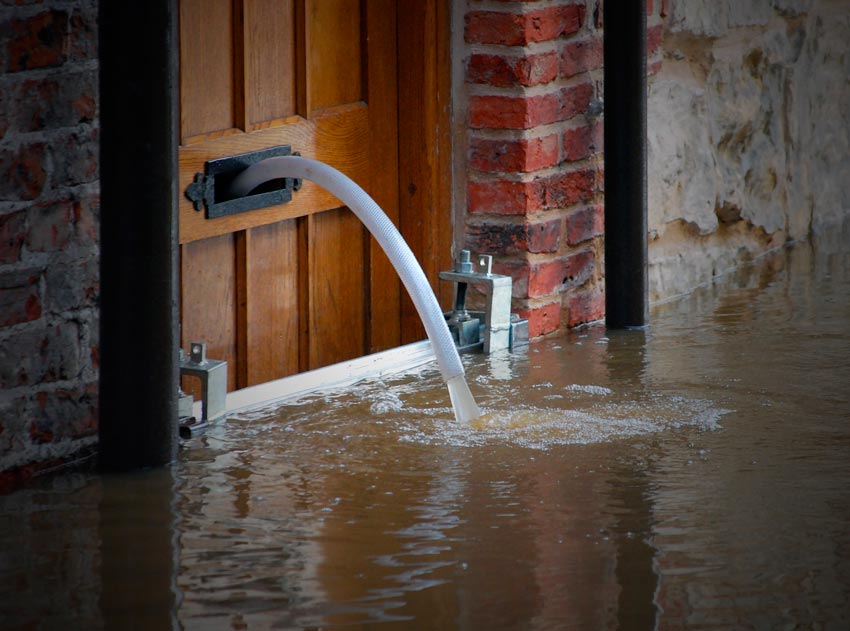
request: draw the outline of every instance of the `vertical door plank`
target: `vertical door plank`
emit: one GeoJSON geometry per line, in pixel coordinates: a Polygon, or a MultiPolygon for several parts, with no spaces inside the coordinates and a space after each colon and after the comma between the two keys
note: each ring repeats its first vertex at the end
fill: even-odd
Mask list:
{"type": "MultiPolygon", "coordinates": [[[[375,200],[395,225],[399,225],[398,194],[398,140],[397,99],[396,0],[375,0],[367,4],[366,23],[369,45],[366,70],[366,91],[369,108],[369,152],[371,179],[369,190],[375,200]]],[[[369,334],[368,346],[369,352],[376,352],[397,346],[401,343],[399,310],[402,287],[398,275],[374,238],[369,238],[369,245],[369,334]]]]}
{"type": "Polygon", "coordinates": [[[233,66],[233,11],[231,0],[180,0],[180,118],[181,142],[185,142],[187,138],[234,127],[233,66]]]}
{"type": "Polygon", "coordinates": [[[244,0],[244,16],[243,33],[244,49],[245,113],[248,126],[294,115],[296,111],[296,87],[294,9],[293,0],[244,0]]]}
{"type": "MultiPolygon", "coordinates": [[[[399,68],[399,149],[400,223],[402,232],[421,264],[435,292],[440,292],[438,272],[451,266],[451,235],[442,225],[451,226],[449,192],[451,185],[448,106],[448,94],[444,94],[441,79],[449,74],[441,64],[446,58],[441,48],[448,45],[448,31],[438,18],[446,19],[447,11],[438,11],[439,0],[423,0],[415,3],[399,2],[398,58],[399,68]]],[[[402,301],[402,343],[423,339],[424,329],[411,301],[405,295],[402,301]]],[[[444,308],[450,307],[450,296],[440,302],[444,308]]]]}
{"type": "Polygon", "coordinates": [[[297,231],[298,307],[298,321],[299,325],[298,336],[299,371],[305,371],[310,368],[311,320],[311,280],[310,241],[313,233],[314,215],[311,214],[297,219],[297,231]]]}
{"type": "Polygon", "coordinates": [[[309,291],[309,368],[311,369],[363,355],[365,351],[365,281],[366,275],[364,251],[365,230],[357,217],[347,207],[316,214],[312,217],[308,248],[310,286],[309,291]]]}
{"type": "Polygon", "coordinates": [[[330,106],[361,101],[362,97],[361,6],[361,0],[306,0],[305,13],[306,76],[307,106],[308,113],[330,106]]]}
{"type": "Polygon", "coordinates": [[[298,263],[296,222],[291,220],[252,229],[248,232],[246,255],[246,286],[247,310],[246,327],[247,349],[247,373],[245,386],[255,385],[297,373],[299,368],[298,337],[298,263]]]}
{"type": "Polygon", "coordinates": [[[435,5],[435,50],[433,71],[436,75],[434,97],[436,113],[435,178],[434,176],[435,200],[431,231],[432,237],[432,267],[430,271],[432,282],[437,284],[436,292],[441,305],[446,309],[450,309],[454,296],[453,284],[439,281],[439,271],[453,269],[453,243],[454,235],[452,205],[453,170],[452,141],[452,123],[451,110],[452,102],[451,57],[451,2],[437,1],[435,5]]]}
{"type": "Polygon", "coordinates": [[[181,345],[186,351],[191,341],[207,342],[207,354],[211,359],[228,359],[228,389],[236,388],[236,351],[236,300],[234,238],[232,234],[212,238],[186,244],[181,247],[181,310],[182,314],[181,345]]]}

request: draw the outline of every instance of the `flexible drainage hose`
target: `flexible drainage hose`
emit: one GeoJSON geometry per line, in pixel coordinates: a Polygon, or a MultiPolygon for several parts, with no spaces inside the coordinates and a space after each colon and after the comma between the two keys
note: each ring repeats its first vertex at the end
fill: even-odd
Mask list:
{"type": "Polygon", "coordinates": [[[244,197],[260,185],[270,180],[284,178],[306,179],[315,182],[333,194],[357,216],[375,238],[390,260],[406,288],[421,318],[435,354],[441,374],[449,389],[456,416],[459,421],[466,422],[478,417],[480,413],[464,379],[464,369],[442,312],[426,277],[414,255],[395,226],[372,198],[350,178],[333,167],[315,160],[294,156],[268,158],[251,166],[234,178],[229,192],[235,197],[244,197]]]}

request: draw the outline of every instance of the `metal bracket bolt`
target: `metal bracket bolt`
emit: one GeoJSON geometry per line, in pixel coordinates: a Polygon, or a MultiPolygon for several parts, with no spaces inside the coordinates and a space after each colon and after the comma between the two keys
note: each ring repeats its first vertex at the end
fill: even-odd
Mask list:
{"type": "Polygon", "coordinates": [[[200,379],[202,392],[201,398],[202,406],[202,414],[201,423],[206,423],[222,415],[226,408],[227,378],[227,361],[207,359],[206,354],[206,344],[202,342],[191,342],[189,357],[185,358],[181,351],[180,366],[180,376],[192,376],[200,379]]]}

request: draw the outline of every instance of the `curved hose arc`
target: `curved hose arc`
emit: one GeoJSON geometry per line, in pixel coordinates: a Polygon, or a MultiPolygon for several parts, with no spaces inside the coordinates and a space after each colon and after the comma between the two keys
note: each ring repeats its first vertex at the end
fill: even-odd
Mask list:
{"type": "Polygon", "coordinates": [[[442,312],[426,277],[414,255],[398,230],[374,200],[350,178],[336,169],[319,161],[296,156],[284,156],[265,159],[251,166],[234,178],[229,191],[235,198],[247,195],[257,186],[272,179],[289,178],[305,179],[315,182],[333,194],[357,216],[375,238],[388,256],[407,290],[423,322],[428,337],[432,344],[443,380],[448,383],[464,375],[464,369],[442,312]]]}

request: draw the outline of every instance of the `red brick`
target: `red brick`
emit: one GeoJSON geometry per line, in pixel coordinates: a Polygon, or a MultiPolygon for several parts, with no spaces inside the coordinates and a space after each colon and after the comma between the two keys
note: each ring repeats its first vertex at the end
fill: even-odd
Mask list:
{"type": "Polygon", "coordinates": [[[45,275],[45,283],[48,309],[52,312],[58,313],[83,308],[97,301],[100,291],[100,279],[97,261],[92,259],[73,262],[58,270],[54,265],[48,268],[45,275]]]}
{"type": "Polygon", "coordinates": [[[57,140],[51,147],[54,167],[52,181],[54,187],[67,186],[73,186],[78,184],[94,182],[98,178],[99,136],[99,130],[93,129],[88,131],[68,133],[63,140],[57,140]]]}
{"type": "Polygon", "coordinates": [[[0,264],[5,263],[12,263],[20,261],[21,249],[26,237],[26,212],[21,211],[0,216],[0,264]]]}
{"type": "Polygon", "coordinates": [[[466,247],[475,252],[489,254],[504,254],[527,249],[528,241],[527,229],[525,223],[500,223],[496,224],[487,222],[468,224],[466,234],[466,247]]]}
{"type": "Polygon", "coordinates": [[[72,221],[73,213],[73,201],[69,199],[61,199],[55,201],[36,204],[30,212],[27,246],[31,251],[40,252],[59,251],[67,247],[74,230],[72,221]]]}
{"type": "Polygon", "coordinates": [[[67,439],[78,439],[94,435],[97,430],[97,384],[89,384],[85,386],[38,393],[35,397],[35,416],[33,420],[34,431],[43,434],[42,439],[48,442],[54,438],[67,439]],[[60,426],[55,423],[56,418],[64,421],[60,426]]]}
{"type": "Polygon", "coordinates": [[[592,277],[595,267],[595,257],[592,251],[587,250],[551,260],[535,263],[530,266],[528,286],[528,296],[532,298],[541,297],[556,293],[569,288],[581,286],[592,277]]]}
{"type": "Polygon", "coordinates": [[[467,205],[470,213],[484,213],[510,215],[524,215],[540,209],[542,205],[542,198],[540,194],[540,187],[534,182],[500,181],[489,182],[470,181],[467,188],[468,196],[467,205]]]}
{"type": "Polygon", "coordinates": [[[584,20],[586,8],[584,4],[577,3],[567,6],[561,7],[562,14],[563,26],[561,34],[566,36],[574,34],[580,30],[584,20]]]}
{"type": "Polygon", "coordinates": [[[474,54],[470,57],[467,67],[467,81],[471,83],[484,84],[503,87],[508,86],[533,86],[547,83],[555,79],[558,73],[558,59],[554,52],[548,52],[523,56],[507,56],[484,54],[474,54]]]}
{"type": "Polygon", "coordinates": [[[532,298],[546,296],[558,292],[562,284],[563,276],[563,259],[556,259],[556,260],[531,264],[528,283],[528,296],[532,298]]]}
{"type": "Polygon", "coordinates": [[[527,129],[540,125],[555,122],[558,118],[562,106],[558,92],[526,97],[520,97],[488,95],[471,96],[469,107],[470,113],[470,127],[475,128],[504,129],[527,129]]]}
{"type": "Polygon", "coordinates": [[[559,62],[559,73],[561,77],[566,79],[585,72],[602,68],[603,64],[603,41],[600,36],[596,38],[569,42],[562,49],[559,62]]]}
{"type": "Polygon", "coordinates": [[[664,24],[659,24],[647,29],[646,34],[646,53],[647,57],[653,56],[660,48],[664,33],[664,24]]]}
{"type": "Polygon", "coordinates": [[[591,124],[580,127],[575,127],[564,132],[564,159],[568,162],[574,162],[588,157],[594,154],[601,147],[597,147],[595,140],[594,129],[595,125],[591,124]]]}
{"type": "Polygon", "coordinates": [[[591,126],[592,126],[592,144],[595,152],[600,153],[604,151],[604,125],[603,121],[599,119],[595,119],[591,126]]]}
{"type": "Polygon", "coordinates": [[[509,140],[492,140],[473,137],[470,142],[470,166],[476,169],[493,172],[528,172],[555,165],[559,163],[558,139],[555,134],[537,138],[509,140]]]}
{"type": "Polygon", "coordinates": [[[528,43],[524,38],[524,16],[513,13],[486,11],[475,11],[465,14],[465,41],[469,43],[491,43],[509,45],[522,45],[528,43]]]}
{"type": "Polygon", "coordinates": [[[39,131],[45,129],[47,120],[54,119],[57,106],[67,105],[67,102],[58,100],[59,88],[58,82],[52,76],[39,80],[24,81],[19,85],[15,95],[15,107],[13,115],[15,120],[14,126],[17,130],[25,132],[39,131]]]}
{"type": "Polygon", "coordinates": [[[532,253],[540,253],[553,252],[557,250],[560,244],[561,236],[561,227],[562,223],[560,219],[553,219],[528,225],[528,251],[532,253]]]}
{"type": "Polygon", "coordinates": [[[63,11],[50,10],[25,19],[12,20],[10,26],[10,37],[6,44],[6,64],[8,72],[15,72],[37,68],[57,67],[66,61],[68,42],[68,14],[63,11]]]}
{"type": "Polygon", "coordinates": [[[599,288],[593,288],[583,291],[574,293],[569,296],[568,303],[568,327],[573,327],[602,319],[605,315],[605,295],[603,290],[599,288]]]}
{"type": "Polygon", "coordinates": [[[3,341],[7,355],[16,358],[16,362],[0,362],[0,389],[74,379],[79,378],[81,363],[79,323],[67,321],[57,325],[48,325],[42,317],[38,322],[34,322],[28,327],[3,341]]]}
{"type": "Polygon", "coordinates": [[[41,317],[42,309],[39,285],[40,272],[17,272],[0,276],[0,327],[4,327],[36,320],[41,317]]]}
{"type": "MultiPolygon", "coordinates": [[[[55,420],[48,417],[42,416],[32,420],[30,424],[30,428],[29,432],[30,438],[33,444],[48,444],[53,442],[54,438],[54,431],[53,431],[55,420]]],[[[40,393],[40,395],[45,395],[48,393],[40,393]]]]}
{"type": "Polygon", "coordinates": [[[550,40],[577,32],[580,28],[584,17],[584,5],[572,4],[565,6],[552,6],[523,13],[488,11],[472,11],[465,15],[465,41],[469,43],[498,44],[515,46],[550,40]]]}
{"type": "Polygon", "coordinates": [[[557,301],[540,306],[531,306],[523,308],[519,308],[517,311],[520,317],[528,320],[529,326],[529,334],[530,338],[535,338],[556,331],[560,325],[561,302],[557,301]]]}
{"type": "Polygon", "coordinates": [[[595,255],[593,251],[589,250],[584,250],[568,255],[563,261],[563,275],[562,284],[567,289],[581,286],[591,279],[595,270],[595,255]]]}
{"type": "Polygon", "coordinates": [[[558,120],[567,120],[578,114],[582,114],[586,112],[594,92],[593,86],[590,82],[564,88],[560,92],[558,120]]]}
{"type": "Polygon", "coordinates": [[[22,145],[16,150],[6,150],[0,151],[0,200],[23,201],[35,199],[40,195],[45,185],[47,175],[44,168],[46,149],[45,143],[35,143],[28,145],[22,145]]]}
{"type": "Polygon", "coordinates": [[[601,206],[591,206],[571,212],[566,218],[566,236],[567,244],[572,246],[602,235],[604,231],[604,214],[601,206]]]}
{"type": "Polygon", "coordinates": [[[75,201],[73,210],[74,214],[75,239],[82,245],[93,245],[98,243],[99,237],[100,203],[100,196],[96,194],[81,197],[81,198],[75,201]]]}
{"type": "Polygon", "coordinates": [[[512,297],[517,298],[528,298],[528,292],[529,272],[530,268],[528,263],[524,261],[515,261],[502,259],[498,259],[493,261],[493,272],[499,274],[511,276],[512,280],[512,297]]]}
{"type": "Polygon", "coordinates": [[[514,97],[486,95],[484,96],[474,96],[470,98],[469,106],[470,126],[474,128],[515,128],[519,129],[525,127],[527,104],[526,99],[519,97],[514,97]]]}
{"type": "Polygon", "coordinates": [[[96,6],[92,8],[75,10],[70,19],[70,31],[69,54],[70,59],[77,61],[97,59],[97,10],[96,6]]]}
{"type": "Polygon", "coordinates": [[[580,169],[580,170],[557,174],[537,181],[544,200],[543,205],[544,209],[561,208],[566,208],[581,202],[586,202],[592,199],[596,192],[596,170],[591,168],[580,169]]]}
{"type": "Polygon", "coordinates": [[[10,121],[18,131],[29,132],[72,126],[93,121],[96,114],[96,72],[92,71],[46,77],[35,80],[21,81],[14,93],[15,108],[10,121]]]}
{"type": "Polygon", "coordinates": [[[479,253],[502,254],[524,251],[536,253],[556,251],[560,241],[561,219],[556,219],[537,223],[500,222],[496,223],[486,222],[470,224],[467,228],[466,238],[467,248],[479,253]]]}
{"type": "Polygon", "coordinates": [[[538,126],[568,119],[578,114],[586,112],[594,90],[592,84],[588,82],[563,88],[556,92],[527,96],[480,95],[471,97],[469,106],[470,114],[470,127],[475,128],[502,129],[528,129],[538,126]]]}

